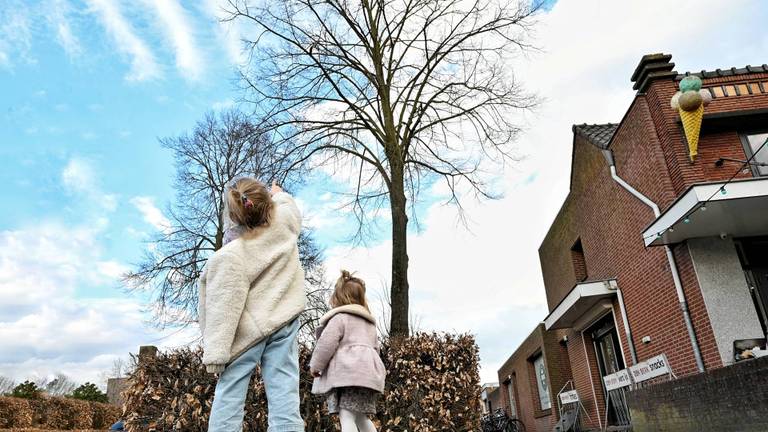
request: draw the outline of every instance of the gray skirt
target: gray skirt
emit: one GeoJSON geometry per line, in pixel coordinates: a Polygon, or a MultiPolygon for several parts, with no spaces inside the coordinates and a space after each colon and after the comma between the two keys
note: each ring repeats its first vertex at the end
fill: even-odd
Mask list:
{"type": "Polygon", "coordinates": [[[336,388],[327,393],[327,400],[328,410],[330,414],[338,414],[341,409],[366,414],[376,414],[376,402],[380,393],[371,389],[360,387],[343,387],[341,388],[336,388]]]}

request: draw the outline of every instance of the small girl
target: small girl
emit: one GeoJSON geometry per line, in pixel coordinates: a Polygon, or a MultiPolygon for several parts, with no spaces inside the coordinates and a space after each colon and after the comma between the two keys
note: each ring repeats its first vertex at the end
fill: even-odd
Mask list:
{"type": "Polygon", "coordinates": [[[386,372],[380,356],[375,320],[371,314],[366,301],[364,281],[352,276],[348,271],[342,271],[342,276],[337,280],[330,304],[333,309],[322,317],[317,332],[318,340],[310,362],[311,373],[315,377],[312,394],[326,394],[329,413],[339,415],[342,432],[376,432],[375,426],[367,416],[376,412],[376,400],[379,394],[383,392],[386,372]]]}
{"type": "Polygon", "coordinates": [[[203,362],[208,372],[219,374],[209,420],[208,432],[241,432],[243,428],[244,409],[250,378],[254,370],[260,366],[266,389],[269,431],[302,432],[306,429],[300,414],[299,373],[297,336],[300,327],[298,317],[305,309],[304,273],[300,263],[297,243],[301,228],[301,214],[292,197],[275,184],[270,189],[253,178],[241,178],[228,187],[225,194],[226,214],[232,225],[239,227],[236,234],[226,240],[226,244],[209,258],[199,280],[199,320],[203,337],[203,362]]]}

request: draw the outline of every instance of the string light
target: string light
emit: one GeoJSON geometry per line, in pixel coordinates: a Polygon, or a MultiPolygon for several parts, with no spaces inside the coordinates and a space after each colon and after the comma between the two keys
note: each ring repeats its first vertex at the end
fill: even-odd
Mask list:
{"type": "MultiPolygon", "coordinates": [[[[706,205],[719,191],[723,196],[727,194],[726,186],[732,182],[741,172],[745,167],[749,166],[756,155],[768,145],[768,137],[755,152],[753,152],[749,159],[747,159],[737,171],[717,190],[697,208],[695,207],[686,214],[683,220],[686,224],[690,223],[690,217],[697,209],[703,211],[708,210],[706,205]]],[[[661,238],[663,231],[656,234],[655,238],[661,238]]],[[[666,231],[674,232],[674,227],[670,226],[666,231]]],[[[646,239],[654,237],[652,233],[650,236],[643,238],[646,239]]]]}

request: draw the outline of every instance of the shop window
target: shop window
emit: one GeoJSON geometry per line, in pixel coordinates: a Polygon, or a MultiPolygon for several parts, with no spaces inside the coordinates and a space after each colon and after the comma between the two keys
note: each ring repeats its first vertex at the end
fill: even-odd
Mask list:
{"type": "Polygon", "coordinates": [[[511,418],[517,418],[516,402],[514,385],[515,377],[511,376],[509,380],[506,384],[508,394],[509,408],[508,413],[511,418]]]}
{"type": "Polygon", "coordinates": [[[714,98],[720,98],[725,97],[725,94],[722,87],[718,86],[719,87],[713,87],[710,89],[712,93],[714,98]]]}
{"type": "Polygon", "coordinates": [[[750,83],[749,86],[750,90],[752,94],[759,94],[761,93],[761,89],[759,83],[750,83]]]}
{"type": "Polygon", "coordinates": [[[748,158],[754,156],[752,159],[753,163],[752,168],[754,175],[761,176],[768,176],[768,145],[761,147],[768,137],[768,133],[757,133],[753,134],[746,134],[742,135],[742,141],[744,145],[745,152],[748,158]],[[759,149],[759,153],[755,154],[756,153],[759,149]]]}
{"type": "Polygon", "coordinates": [[[547,410],[551,409],[551,402],[549,392],[547,371],[546,370],[543,355],[539,354],[532,361],[538,389],[539,403],[541,410],[547,410]]]}
{"type": "Polygon", "coordinates": [[[574,272],[577,281],[581,282],[587,279],[588,275],[584,254],[582,243],[580,237],[571,248],[571,255],[574,272]]]}

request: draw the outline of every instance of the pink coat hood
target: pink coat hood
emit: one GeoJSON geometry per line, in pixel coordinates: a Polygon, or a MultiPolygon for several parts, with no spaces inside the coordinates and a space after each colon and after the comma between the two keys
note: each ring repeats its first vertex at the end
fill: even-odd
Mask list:
{"type": "Polygon", "coordinates": [[[316,394],[323,394],[340,387],[366,387],[383,393],[386,373],[385,368],[379,354],[379,345],[375,320],[364,307],[357,305],[346,305],[331,310],[321,318],[317,343],[309,365],[314,369],[321,371],[322,375],[314,380],[312,392],[316,394]]]}

